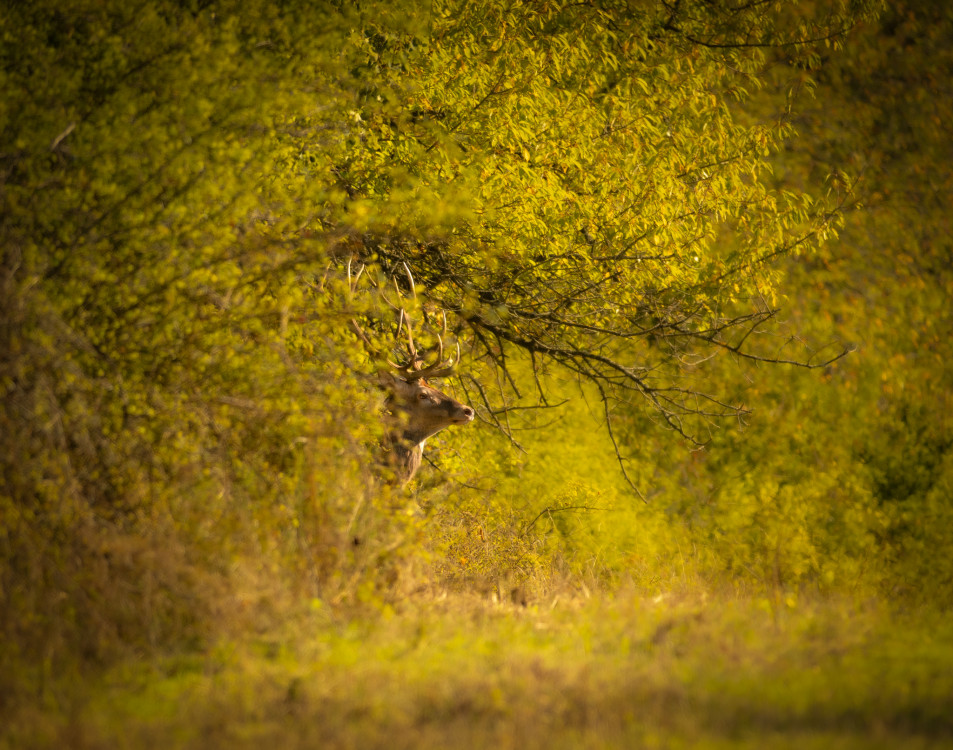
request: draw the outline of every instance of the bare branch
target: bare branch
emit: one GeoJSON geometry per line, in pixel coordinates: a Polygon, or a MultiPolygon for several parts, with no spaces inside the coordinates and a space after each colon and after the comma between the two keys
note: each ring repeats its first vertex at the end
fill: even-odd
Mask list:
{"type": "Polygon", "coordinates": [[[597,384],[603,406],[606,422],[605,422],[608,435],[613,446],[616,457],[624,478],[628,484],[643,502],[647,504],[647,500],[641,491],[629,475],[625,465],[625,459],[622,455],[612,427],[612,418],[607,395],[601,384],[597,384]]]}
{"type": "Polygon", "coordinates": [[[530,532],[542,516],[550,516],[554,513],[573,511],[589,511],[610,512],[614,509],[595,506],[581,505],[566,505],[564,506],[551,506],[544,509],[535,516],[532,521],[525,525],[523,529],[520,533],[520,536],[524,536],[530,532]]]}

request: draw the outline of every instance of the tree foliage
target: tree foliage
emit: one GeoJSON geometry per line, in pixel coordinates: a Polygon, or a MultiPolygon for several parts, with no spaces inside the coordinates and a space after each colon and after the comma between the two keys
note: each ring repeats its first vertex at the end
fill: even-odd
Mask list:
{"type": "MultiPolygon", "coordinates": [[[[495,394],[479,378],[471,383],[474,397],[500,427],[508,404],[523,397],[544,405],[550,400],[539,375],[549,363],[567,368],[599,388],[609,426],[618,402],[643,402],[666,425],[685,437],[704,443],[709,421],[745,411],[742,405],[726,401],[704,374],[704,360],[720,351],[758,359],[821,365],[841,352],[815,357],[766,326],[777,314],[773,259],[794,252],[807,252],[834,233],[840,196],[835,188],[823,201],[802,192],[774,191],[766,181],[769,155],[791,132],[787,107],[745,124],[730,105],[759,87],[766,60],[760,48],[781,45],[807,46],[818,28],[782,25],[783,13],[757,6],[734,9],[711,7],[483,3],[461,7],[437,6],[427,27],[397,35],[382,29],[365,37],[370,82],[353,115],[362,149],[338,171],[344,187],[358,205],[390,200],[407,201],[400,225],[378,227],[347,248],[355,257],[396,274],[406,263],[434,303],[453,315],[456,334],[469,342],[469,354],[497,370],[495,394]],[[532,360],[529,382],[509,362],[523,355],[532,360]],[[434,221],[433,203],[446,210],[434,221]]],[[[838,36],[847,20],[836,11],[825,17],[822,36],[838,36]]]]}
{"type": "MultiPolygon", "coordinates": [[[[349,525],[325,519],[341,514],[358,524],[360,454],[342,448],[363,429],[360,391],[345,402],[350,380],[339,344],[343,311],[324,305],[319,324],[305,337],[291,319],[316,306],[302,277],[325,256],[326,244],[300,230],[332,186],[308,183],[300,157],[303,134],[294,129],[300,108],[346,110],[333,52],[348,27],[345,14],[303,5],[293,18],[266,3],[193,9],[173,4],[88,3],[13,3],[4,13],[0,236],[3,255],[2,336],[2,593],[7,643],[59,642],[96,655],[121,643],[159,643],[209,619],[207,593],[240,553],[258,550],[264,569],[291,553],[285,564],[307,576],[350,575],[340,557],[361,558],[344,540],[349,525]]],[[[343,139],[330,132],[326,151],[343,148],[343,139]]]]}
{"type": "Polygon", "coordinates": [[[874,24],[869,3],[590,2],[381,4],[226,2],[128,4],[91,1],[11,3],[0,20],[0,254],[0,608],[1,660],[41,654],[106,657],[123,642],[141,650],[201,636],[212,627],[268,627],[265,601],[369,602],[439,583],[519,588],[546,570],[589,582],[626,579],[657,589],[696,577],[793,594],[807,587],[916,591],[932,577],[937,598],[949,601],[953,572],[933,553],[950,543],[949,296],[949,57],[950,13],[905,1],[874,24]],[[401,305],[416,323],[444,316],[464,355],[454,389],[514,443],[489,430],[434,437],[426,454],[444,471],[424,473],[416,499],[384,487],[371,458],[382,432],[367,375],[386,358],[401,305]],[[677,454],[659,425],[707,449],[677,454]],[[651,504],[633,503],[617,461],[651,504]],[[754,407],[752,426],[741,435],[727,426],[754,407]],[[786,361],[815,371],[768,367],[786,361]]]}
{"type": "MultiPolygon", "coordinates": [[[[834,168],[856,176],[855,198],[839,238],[813,256],[794,257],[784,264],[788,324],[813,341],[838,339],[857,343],[857,353],[818,373],[795,373],[750,366],[739,394],[756,408],[744,433],[723,432],[689,461],[643,453],[639,464],[661,491],[658,497],[686,527],[705,568],[721,568],[742,588],[753,579],[772,591],[824,590],[887,591],[924,602],[949,604],[950,572],[940,551],[949,547],[950,369],[950,243],[944,230],[950,218],[943,197],[949,190],[949,102],[941,82],[950,67],[949,42],[953,29],[949,13],[928,3],[909,2],[893,6],[878,23],[858,29],[844,50],[829,52],[814,62],[812,97],[799,102],[792,122],[798,133],[773,160],[776,189],[817,185],[834,168]]],[[[787,100],[787,60],[782,50],[777,78],[743,106],[753,118],[787,100]]],[[[632,442],[646,440],[638,425],[630,433],[632,442]]],[[[718,379],[738,383],[725,369],[718,379]]]]}

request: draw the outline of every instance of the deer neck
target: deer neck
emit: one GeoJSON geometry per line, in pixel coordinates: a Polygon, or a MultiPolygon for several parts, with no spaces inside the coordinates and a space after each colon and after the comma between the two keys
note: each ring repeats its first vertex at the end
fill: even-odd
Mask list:
{"type": "Polygon", "coordinates": [[[422,451],[426,440],[439,430],[414,429],[406,428],[401,433],[401,441],[405,446],[412,447],[417,447],[422,451]]]}
{"type": "Polygon", "coordinates": [[[414,454],[422,455],[426,440],[432,433],[424,433],[421,431],[415,431],[407,429],[391,435],[389,442],[393,449],[402,455],[414,454]]]}
{"type": "Polygon", "coordinates": [[[402,436],[392,442],[392,460],[401,485],[407,484],[415,475],[421,464],[424,441],[414,442],[402,436]]]}

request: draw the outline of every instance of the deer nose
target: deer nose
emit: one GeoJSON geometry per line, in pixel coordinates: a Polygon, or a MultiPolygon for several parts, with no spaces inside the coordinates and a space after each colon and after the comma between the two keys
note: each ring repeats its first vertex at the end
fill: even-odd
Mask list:
{"type": "Polygon", "coordinates": [[[465,416],[469,419],[473,419],[475,414],[474,409],[468,406],[464,406],[462,410],[465,416]]]}

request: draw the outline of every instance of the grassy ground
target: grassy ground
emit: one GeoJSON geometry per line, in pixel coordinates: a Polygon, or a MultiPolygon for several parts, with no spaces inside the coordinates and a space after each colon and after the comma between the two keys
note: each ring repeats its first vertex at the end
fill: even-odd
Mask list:
{"type": "Polygon", "coordinates": [[[343,618],[318,606],[304,619],[286,625],[284,632],[147,664],[130,662],[93,680],[53,680],[36,706],[23,710],[4,732],[9,747],[124,748],[496,748],[706,747],[717,748],[900,748],[953,747],[953,626],[939,615],[888,613],[882,606],[839,601],[771,603],[722,597],[562,597],[524,607],[460,595],[415,601],[371,617],[343,618]]]}

